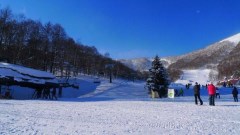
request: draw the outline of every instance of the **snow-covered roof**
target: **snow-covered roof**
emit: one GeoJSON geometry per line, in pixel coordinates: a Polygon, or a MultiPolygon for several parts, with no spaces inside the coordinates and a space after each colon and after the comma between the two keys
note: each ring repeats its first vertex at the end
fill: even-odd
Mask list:
{"type": "MultiPolygon", "coordinates": [[[[21,66],[7,63],[1,62],[0,63],[0,68],[3,68],[10,69],[24,75],[26,75],[38,78],[47,78],[52,79],[56,77],[52,74],[48,72],[38,70],[34,69],[21,66]]],[[[12,72],[8,72],[8,74],[14,73],[13,75],[16,73],[12,72]]],[[[0,73],[0,75],[3,74],[5,73],[0,73]]]]}
{"type": "Polygon", "coordinates": [[[0,78],[14,77],[14,81],[21,82],[28,82],[36,84],[44,84],[48,82],[49,83],[58,83],[57,79],[56,78],[53,74],[47,72],[34,69],[21,66],[7,63],[0,62],[0,78]]]}

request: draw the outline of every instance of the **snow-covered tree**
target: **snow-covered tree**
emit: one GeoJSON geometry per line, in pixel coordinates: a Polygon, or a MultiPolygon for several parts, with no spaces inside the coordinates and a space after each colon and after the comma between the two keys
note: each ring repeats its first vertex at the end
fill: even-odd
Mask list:
{"type": "Polygon", "coordinates": [[[147,87],[149,91],[153,91],[158,92],[160,99],[163,95],[164,97],[167,93],[167,88],[169,84],[169,82],[167,70],[166,70],[161,62],[159,57],[157,56],[153,60],[151,69],[149,69],[149,76],[146,83],[147,87]]]}

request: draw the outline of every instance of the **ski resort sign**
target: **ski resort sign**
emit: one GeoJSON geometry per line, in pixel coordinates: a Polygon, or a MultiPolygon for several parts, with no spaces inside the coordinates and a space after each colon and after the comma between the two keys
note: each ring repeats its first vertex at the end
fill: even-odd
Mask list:
{"type": "Polygon", "coordinates": [[[174,89],[168,89],[168,98],[174,98],[174,93],[175,95],[174,89]]]}

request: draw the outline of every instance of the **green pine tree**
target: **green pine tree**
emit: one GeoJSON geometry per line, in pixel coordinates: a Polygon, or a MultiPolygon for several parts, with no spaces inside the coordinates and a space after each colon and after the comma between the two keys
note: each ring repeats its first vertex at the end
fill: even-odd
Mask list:
{"type": "Polygon", "coordinates": [[[157,92],[160,98],[166,96],[167,92],[167,90],[169,83],[168,75],[167,70],[166,70],[161,62],[159,57],[157,56],[153,60],[151,69],[149,69],[149,78],[147,80],[147,87],[149,91],[149,92],[153,91],[157,92]]]}

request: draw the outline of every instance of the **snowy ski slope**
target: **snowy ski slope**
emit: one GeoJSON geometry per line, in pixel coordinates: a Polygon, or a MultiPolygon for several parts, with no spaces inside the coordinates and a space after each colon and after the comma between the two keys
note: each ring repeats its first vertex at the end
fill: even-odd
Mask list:
{"type": "Polygon", "coordinates": [[[64,135],[68,134],[75,135],[147,135],[157,135],[161,134],[182,135],[188,134],[201,135],[217,134],[218,135],[238,135],[240,132],[240,118],[238,113],[240,110],[240,104],[233,102],[230,88],[220,88],[221,98],[216,100],[216,106],[209,106],[207,93],[205,88],[201,89],[202,98],[204,102],[203,106],[195,105],[193,96],[192,87],[188,90],[184,89],[185,97],[177,97],[173,99],[152,99],[148,97],[147,92],[144,88],[144,82],[130,82],[122,80],[114,80],[112,84],[108,83],[108,79],[101,79],[101,84],[94,84],[92,77],[81,77],[75,80],[80,86],[80,90],[68,89],[63,89],[64,96],[57,101],[47,100],[0,100],[0,135],[6,135],[27,134],[31,135],[35,134],[64,135]]]}

